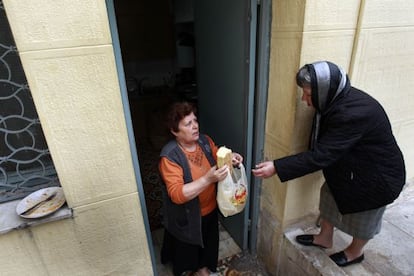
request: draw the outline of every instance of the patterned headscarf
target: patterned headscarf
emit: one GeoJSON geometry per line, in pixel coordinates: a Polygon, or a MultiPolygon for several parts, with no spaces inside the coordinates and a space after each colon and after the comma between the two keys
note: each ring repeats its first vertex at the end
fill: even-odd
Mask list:
{"type": "Polygon", "coordinates": [[[345,72],[339,66],[327,61],[320,61],[314,63],[305,65],[310,74],[311,82],[311,89],[312,93],[311,95],[312,103],[316,110],[316,111],[313,129],[311,145],[312,149],[318,136],[320,124],[320,118],[338,96],[344,89],[349,81],[345,72]]]}

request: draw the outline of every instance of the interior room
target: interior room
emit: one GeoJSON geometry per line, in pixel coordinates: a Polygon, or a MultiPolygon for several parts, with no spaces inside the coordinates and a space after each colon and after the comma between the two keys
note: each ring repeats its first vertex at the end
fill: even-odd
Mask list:
{"type": "Polygon", "coordinates": [[[195,75],[194,39],[193,26],[192,1],[188,0],[171,0],[142,1],[114,1],[120,44],[124,67],[132,120],[146,201],[150,227],[152,231],[161,228],[160,212],[162,195],[160,185],[162,185],[157,166],[160,150],[170,137],[164,124],[165,112],[169,104],[175,100],[185,100],[197,103],[197,88],[195,75]]]}

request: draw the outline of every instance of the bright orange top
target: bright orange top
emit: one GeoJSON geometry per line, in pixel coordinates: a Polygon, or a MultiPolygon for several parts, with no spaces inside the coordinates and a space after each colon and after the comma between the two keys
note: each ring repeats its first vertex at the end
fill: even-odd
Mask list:
{"type": "MultiPolygon", "coordinates": [[[[167,188],[168,195],[175,204],[182,204],[190,201],[183,195],[184,175],[182,167],[164,157],[162,157],[159,164],[159,169],[162,177],[167,188]]],[[[195,152],[190,152],[182,149],[186,156],[189,164],[193,180],[196,180],[203,176],[211,167],[209,162],[198,143],[195,152]]],[[[208,214],[215,209],[217,205],[216,198],[216,185],[214,184],[209,186],[198,195],[200,204],[201,214],[203,216],[208,214]]],[[[217,160],[217,147],[211,139],[210,137],[207,137],[215,160],[217,160]]]]}

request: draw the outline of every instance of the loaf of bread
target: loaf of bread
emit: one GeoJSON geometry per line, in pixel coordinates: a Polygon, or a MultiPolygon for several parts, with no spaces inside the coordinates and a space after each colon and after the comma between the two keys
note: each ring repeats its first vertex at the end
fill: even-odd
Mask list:
{"type": "Polygon", "coordinates": [[[232,168],[232,150],[229,149],[224,146],[223,146],[219,148],[217,152],[217,164],[218,168],[220,168],[226,164],[227,164],[229,168],[232,168]]]}

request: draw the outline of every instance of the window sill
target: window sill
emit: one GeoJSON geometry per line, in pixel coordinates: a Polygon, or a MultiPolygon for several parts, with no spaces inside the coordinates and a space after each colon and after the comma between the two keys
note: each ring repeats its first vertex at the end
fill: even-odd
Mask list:
{"type": "Polygon", "coordinates": [[[53,213],[44,217],[40,218],[29,219],[23,218],[17,215],[16,211],[16,207],[21,200],[16,200],[0,204],[0,235],[5,234],[13,230],[26,228],[33,226],[63,219],[72,217],[72,210],[65,203],[60,209],[53,213]]]}

